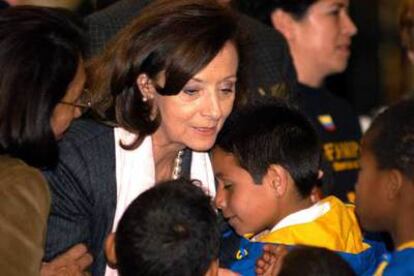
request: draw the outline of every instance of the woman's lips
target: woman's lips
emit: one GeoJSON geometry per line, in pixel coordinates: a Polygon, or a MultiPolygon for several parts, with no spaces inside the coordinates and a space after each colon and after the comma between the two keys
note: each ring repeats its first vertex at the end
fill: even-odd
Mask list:
{"type": "Polygon", "coordinates": [[[197,132],[199,134],[205,136],[211,136],[216,134],[216,129],[218,128],[214,127],[194,127],[194,128],[197,132]]]}

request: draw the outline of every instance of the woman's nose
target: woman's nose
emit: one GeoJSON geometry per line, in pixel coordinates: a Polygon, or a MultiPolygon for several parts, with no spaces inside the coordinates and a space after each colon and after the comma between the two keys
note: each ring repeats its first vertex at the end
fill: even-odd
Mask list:
{"type": "Polygon", "coordinates": [[[351,36],[355,36],[353,35],[357,34],[358,30],[355,24],[349,15],[350,14],[346,14],[344,20],[343,25],[343,29],[345,33],[351,36]]]}
{"type": "Polygon", "coordinates": [[[206,96],[203,108],[203,110],[202,114],[209,117],[214,120],[218,120],[222,115],[222,111],[221,102],[218,96],[216,91],[209,91],[206,96]]]}

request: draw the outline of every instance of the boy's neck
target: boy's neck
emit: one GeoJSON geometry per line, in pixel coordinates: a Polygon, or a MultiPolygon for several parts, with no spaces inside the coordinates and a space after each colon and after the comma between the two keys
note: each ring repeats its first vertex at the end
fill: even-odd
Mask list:
{"type": "MultiPolygon", "coordinates": [[[[314,204],[311,199],[310,196],[308,197],[298,199],[297,195],[293,200],[293,198],[289,201],[291,202],[284,205],[286,206],[284,209],[280,220],[292,214],[302,210],[306,209],[310,207],[314,204]]],[[[275,226],[277,224],[276,222],[275,226]]]]}
{"type": "Polygon", "coordinates": [[[297,198],[299,197],[291,198],[285,198],[286,202],[282,204],[284,207],[281,211],[280,219],[273,225],[270,228],[263,231],[254,235],[251,239],[254,240],[259,240],[262,236],[266,235],[272,231],[280,222],[288,216],[300,211],[307,209],[313,206],[314,204],[311,200],[310,195],[309,197],[303,198],[297,198]]]}

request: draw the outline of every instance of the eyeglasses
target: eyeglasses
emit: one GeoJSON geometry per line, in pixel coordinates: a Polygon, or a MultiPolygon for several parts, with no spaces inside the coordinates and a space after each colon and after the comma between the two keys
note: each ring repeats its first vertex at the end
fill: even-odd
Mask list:
{"type": "Polygon", "coordinates": [[[64,101],[60,101],[61,104],[69,105],[80,109],[82,113],[84,113],[90,109],[92,104],[91,103],[91,98],[90,93],[88,89],[83,89],[83,92],[79,98],[74,102],[73,103],[64,101]]]}

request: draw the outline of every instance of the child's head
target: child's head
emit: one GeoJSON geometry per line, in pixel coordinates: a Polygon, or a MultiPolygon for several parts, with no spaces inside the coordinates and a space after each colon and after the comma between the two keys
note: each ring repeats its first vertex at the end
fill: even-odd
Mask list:
{"type": "Polygon", "coordinates": [[[278,276],[293,276],[297,275],[316,276],[322,275],[329,276],[329,275],[336,276],[352,276],[356,274],[345,260],[344,260],[336,253],[327,249],[323,248],[307,246],[300,246],[294,248],[283,257],[283,262],[278,276]]]}
{"type": "Polygon", "coordinates": [[[143,193],[134,200],[128,208],[121,219],[113,240],[113,235],[108,238],[106,254],[109,260],[116,265],[121,276],[135,275],[216,275],[218,267],[219,233],[216,214],[211,204],[211,198],[202,191],[197,182],[180,179],[159,184],[143,193]]]}
{"type": "Polygon", "coordinates": [[[312,189],[317,181],[320,161],[320,149],[318,137],[312,126],[301,113],[285,104],[269,98],[265,98],[258,103],[251,104],[236,111],[228,120],[220,133],[213,151],[213,165],[216,177],[219,183],[215,204],[223,213],[238,234],[256,233],[271,228],[281,219],[290,213],[308,206],[300,205],[307,202],[312,189]]]}
{"type": "Polygon", "coordinates": [[[414,100],[404,100],[390,107],[376,118],[362,139],[361,152],[361,167],[356,188],[356,210],[362,225],[366,230],[375,231],[391,231],[393,223],[397,218],[397,214],[414,208],[414,100]]]}

